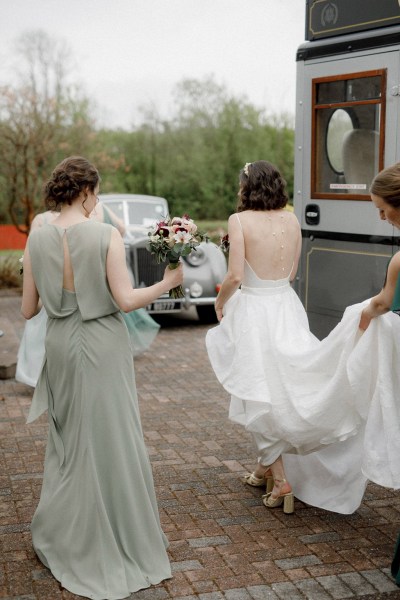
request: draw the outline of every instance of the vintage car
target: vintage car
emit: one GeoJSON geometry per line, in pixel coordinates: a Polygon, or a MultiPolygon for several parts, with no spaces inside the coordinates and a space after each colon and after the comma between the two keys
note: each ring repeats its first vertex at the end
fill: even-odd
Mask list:
{"type": "MultiPolygon", "coordinates": [[[[142,287],[151,285],[162,278],[165,266],[156,262],[155,257],[148,251],[148,234],[152,226],[158,221],[169,215],[169,208],[166,199],[154,196],[131,194],[104,194],[99,197],[101,203],[126,225],[124,238],[126,250],[127,265],[130,271],[132,282],[135,287],[142,287]]],[[[185,296],[181,299],[171,299],[167,293],[147,307],[148,312],[154,314],[179,312],[195,305],[199,320],[205,323],[216,322],[214,306],[216,296],[227,269],[225,256],[215,243],[209,242],[202,242],[192,253],[183,258],[184,278],[183,286],[185,296]]]]}

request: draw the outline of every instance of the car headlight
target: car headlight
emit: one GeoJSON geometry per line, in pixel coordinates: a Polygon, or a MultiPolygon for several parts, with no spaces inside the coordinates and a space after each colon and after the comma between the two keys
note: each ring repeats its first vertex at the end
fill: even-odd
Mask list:
{"type": "Polygon", "coordinates": [[[192,252],[188,255],[184,257],[184,258],[188,264],[194,267],[196,267],[202,265],[206,260],[206,255],[203,249],[199,248],[192,250],[192,252]]]}

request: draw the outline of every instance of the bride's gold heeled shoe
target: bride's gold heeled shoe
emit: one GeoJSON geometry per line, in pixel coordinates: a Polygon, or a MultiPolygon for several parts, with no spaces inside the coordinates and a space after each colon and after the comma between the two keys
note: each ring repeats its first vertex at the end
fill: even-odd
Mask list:
{"type": "Polygon", "coordinates": [[[266,486],[266,492],[268,493],[272,491],[274,483],[274,481],[270,470],[268,469],[265,473],[263,477],[257,477],[254,472],[246,475],[242,478],[242,482],[247,484],[253,487],[261,487],[266,486]]]}
{"type": "MultiPolygon", "coordinates": [[[[281,506],[283,502],[283,512],[286,514],[294,514],[294,497],[292,491],[285,494],[283,494],[275,498],[272,497],[272,491],[262,496],[262,500],[264,505],[268,508],[273,508],[281,506]]],[[[284,483],[286,483],[286,480],[274,480],[284,483]]]]}

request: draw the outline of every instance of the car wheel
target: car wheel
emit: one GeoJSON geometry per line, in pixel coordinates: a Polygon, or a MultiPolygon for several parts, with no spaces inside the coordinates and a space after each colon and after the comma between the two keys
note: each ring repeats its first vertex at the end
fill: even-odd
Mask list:
{"type": "Polygon", "coordinates": [[[200,321],[205,324],[217,323],[217,319],[215,310],[214,305],[200,305],[195,307],[200,321]]]}

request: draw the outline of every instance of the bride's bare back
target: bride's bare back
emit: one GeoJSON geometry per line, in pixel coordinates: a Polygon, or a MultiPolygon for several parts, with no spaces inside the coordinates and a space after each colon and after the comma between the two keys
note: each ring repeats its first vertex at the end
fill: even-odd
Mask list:
{"type": "Polygon", "coordinates": [[[242,228],[244,243],[244,258],[259,278],[269,280],[276,280],[284,278],[290,275],[293,279],[297,270],[301,247],[301,231],[296,215],[283,209],[276,210],[263,210],[256,211],[248,210],[236,214],[242,228]]]}

